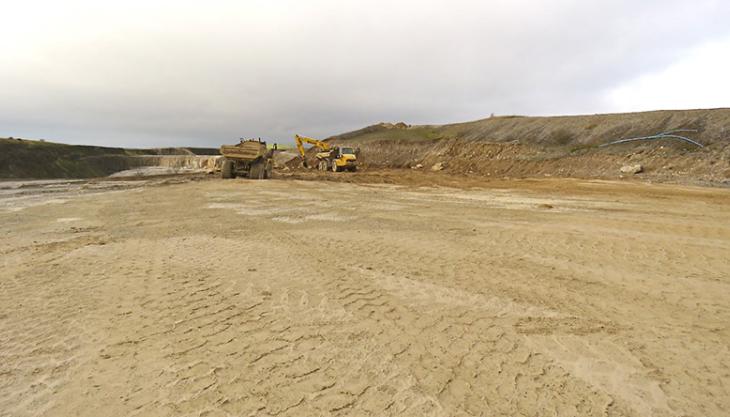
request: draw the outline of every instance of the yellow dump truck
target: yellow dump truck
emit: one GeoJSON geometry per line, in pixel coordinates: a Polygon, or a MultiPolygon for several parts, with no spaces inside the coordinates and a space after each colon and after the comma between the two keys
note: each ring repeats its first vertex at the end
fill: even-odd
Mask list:
{"type": "Polygon", "coordinates": [[[246,177],[252,179],[267,179],[271,177],[273,166],[273,150],[267,149],[266,143],[259,140],[252,139],[250,140],[241,140],[239,144],[233,145],[222,145],[219,152],[223,155],[222,172],[221,177],[225,179],[239,177],[246,177]]]}

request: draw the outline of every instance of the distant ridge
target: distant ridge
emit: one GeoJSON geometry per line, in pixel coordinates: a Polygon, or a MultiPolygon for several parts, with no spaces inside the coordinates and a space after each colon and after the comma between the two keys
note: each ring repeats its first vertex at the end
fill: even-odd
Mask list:
{"type": "Polygon", "coordinates": [[[458,139],[495,142],[517,142],[526,144],[555,145],[578,145],[597,144],[626,137],[650,135],[673,129],[692,129],[698,132],[691,134],[692,138],[706,144],[730,140],[730,108],[686,110],[665,110],[644,112],[567,116],[534,117],[520,116],[496,116],[468,122],[440,125],[408,125],[402,122],[397,124],[381,123],[330,137],[330,140],[343,140],[363,142],[386,139],[411,140],[434,139],[458,139]]]}

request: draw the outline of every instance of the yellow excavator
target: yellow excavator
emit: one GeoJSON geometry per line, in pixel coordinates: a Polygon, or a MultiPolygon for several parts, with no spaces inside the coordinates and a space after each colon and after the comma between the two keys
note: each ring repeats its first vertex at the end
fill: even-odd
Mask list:
{"type": "Polygon", "coordinates": [[[299,135],[295,135],[296,146],[301,156],[304,167],[309,168],[306,158],[305,152],[304,143],[310,144],[321,150],[315,155],[317,160],[317,169],[324,171],[330,170],[334,172],[345,171],[357,171],[357,157],[359,153],[359,149],[348,147],[331,146],[327,143],[319,140],[299,135]]]}

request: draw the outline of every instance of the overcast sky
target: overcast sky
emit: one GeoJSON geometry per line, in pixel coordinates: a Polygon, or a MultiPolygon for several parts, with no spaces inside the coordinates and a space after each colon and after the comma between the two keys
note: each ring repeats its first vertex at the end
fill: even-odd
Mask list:
{"type": "Polygon", "coordinates": [[[80,143],[143,147],[177,145],[217,146],[243,136],[290,142],[294,133],[323,137],[382,121],[403,121],[414,124],[467,121],[495,114],[551,115],[677,108],[730,107],[730,1],[726,0],[396,0],[82,1],[0,0],[0,135],[80,143]]]}

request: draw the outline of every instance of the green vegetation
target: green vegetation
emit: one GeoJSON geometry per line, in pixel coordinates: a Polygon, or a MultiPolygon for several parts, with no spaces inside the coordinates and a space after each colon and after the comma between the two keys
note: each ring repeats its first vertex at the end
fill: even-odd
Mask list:
{"type": "Polygon", "coordinates": [[[0,138],[0,178],[12,179],[25,178],[84,178],[101,177],[136,166],[133,156],[150,155],[203,154],[218,154],[217,149],[198,148],[127,149],[92,146],[69,145],[43,141],[0,138]]]}
{"type": "Polygon", "coordinates": [[[11,139],[0,139],[0,178],[84,178],[109,175],[113,172],[126,169],[124,159],[127,154],[123,148],[108,148],[89,146],[75,146],[39,141],[11,139]]]}
{"type": "Polygon", "coordinates": [[[346,134],[335,136],[328,139],[337,140],[353,140],[360,144],[365,144],[376,141],[387,140],[401,142],[414,142],[438,140],[453,137],[441,127],[420,126],[405,128],[386,127],[381,125],[376,125],[368,129],[368,128],[346,134]]]}
{"type": "Polygon", "coordinates": [[[575,139],[575,134],[569,130],[565,128],[560,128],[556,130],[551,132],[550,132],[546,141],[546,144],[551,145],[567,145],[573,143],[575,139]]]}
{"type": "MultiPolygon", "coordinates": [[[[277,149],[280,150],[285,151],[292,150],[296,150],[296,145],[291,143],[287,143],[281,144],[283,143],[277,143],[277,149]]],[[[271,144],[267,144],[267,148],[269,149],[273,149],[274,148],[274,144],[272,142],[271,144]]]]}

